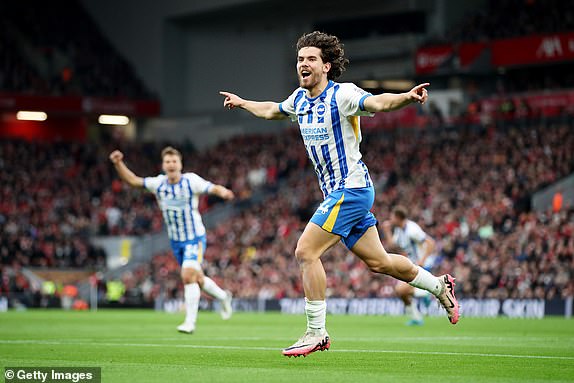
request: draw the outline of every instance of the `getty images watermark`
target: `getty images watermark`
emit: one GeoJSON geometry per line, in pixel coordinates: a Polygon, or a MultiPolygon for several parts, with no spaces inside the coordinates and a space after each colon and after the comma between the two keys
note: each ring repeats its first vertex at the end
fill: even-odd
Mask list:
{"type": "Polygon", "coordinates": [[[17,382],[66,383],[81,383],[85,382],[94,383],[101,383],[101,368],[97,367],[5,367],[4,371],[5,383],[17,382]]]}

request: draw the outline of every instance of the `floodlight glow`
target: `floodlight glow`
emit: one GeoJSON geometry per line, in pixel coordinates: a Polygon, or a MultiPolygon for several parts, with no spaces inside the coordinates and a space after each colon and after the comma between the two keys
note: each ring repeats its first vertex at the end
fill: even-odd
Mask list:
{"type": "Polygon", "coordinates": [[[103,125],[128,125],[130,121],[130,120],[127,116],[121,115],[100,115],[98,119],[98,122],[103,125]]]}
{"type": "Polygon", "coordinates": [[[380,87],[380,82],[376,80],[362,80],[360,84],[362,88],[375,89],[380,87]]]}
{"type": "Polygon", "coordinates": [[[401,90],[406,91],[411,89],[416,85],[414,81],[410,80],[398,79],[396,80],[386,80],[382,81],[382,88],[386,89],[401,90]]]}
{"type": "Polygon", "coordinates": [[[45,112],[35,111],[18,111],[15,117],[19,120],[32,121],[44,121],[47,119],[47,115],[45,112]]]}

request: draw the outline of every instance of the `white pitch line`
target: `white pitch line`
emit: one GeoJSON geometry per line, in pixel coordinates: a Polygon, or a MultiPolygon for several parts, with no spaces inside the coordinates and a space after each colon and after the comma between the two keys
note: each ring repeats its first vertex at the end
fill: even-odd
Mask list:
{"type": "Polygon", "coordinates": [[[329,351],[338,352],[345,352],[368,353],[394,353],[409,354],[432,355],[457,356],[467,356],[490,357],[510,358],[533,359],[546,359],[569,360],[574,360],[574,357],[560,356],[529,355],[501,354],[474,353],[460,352],[442,352],[420,351],[396,350],[357,350],[343,349],[339,350],[335,349],[329,351]]]}
{"type": "MultiPolygon", "coordinates": [[[[410,342],[429,341],[433,342],[440,341],[470,341],[474,342],[479,341],[518,341],[522,342],[527,341],[535,342],[546,341],[558,341],[565,344],[569,342],[574,342],[574,337],[563,336],[547,337],[530,337],[526,336],[504,337],[485,337],[463,336],[413,336],[409,337],[336,337],[336,341],[353,342],[387,342],[391,341],[410,342]]],[[[223,337],[220,336],[210,337],[198,335],[194,335],[193,340],[219,341],[292,341],[294,337],[275,337],[245,336],[231,337],[227,336],[223,337]]],[[[178,336],[157,338],[159,337],[138,337],[137,339],[143,341],[180,341],[186,338],[186,335],[181,334],[178,336]]],[[[100,342],[103,338],[76,338],[70,342],[100,342]]],[[[133,337],[114,337],[113,340],[117,341],[126,340],[133,340],[133,337]]],[[[66,343],[65,339],[62,343],[66,343]]]]}
{"type": "MultiPolygon", "coordinates": [[[[0,340],[0,344],[27,344],[66,345],[102,346],[109,347],[168,347],[179,348],[202,349],[239,350],[262,351],[281,351],[277,348],[267,347],[239,346],[209,345],[171,344],[139,343],[100,343],[68,342],[37,340],[0,340]]],[[[396,350],[372,350],[350,349],[335,349],[330,352],[351,353],[373,353],[396,354],[432,355],[455,356],[491,357],[506,358],[531,359],[574,360],[574,357],[562,356],[528,355],[504,354],[473,353],[463,352],[444,352],[422,351],[396,350]]]]}
{"type": "MultiPolygon", "coordinates": [[[[405,341],[476,341],[512,341],[516,340],[521,342],[528,341],[538,342],[542,341],[557,340],[561,342],[574,341],[574,337],[529,337],[525,336],[505,337],[484,337],[462,336],[413,336],[411,337],[336,337],[336,341],[365,342],[405,341]]],[[[258,341],[258,340],[289,341],[293,339],[292,337],[251,337],[247,336],[233,337],[209,337],[193,336],[205,340],[214,340],[231,341],[235,340],[258,341]]],[[[177,337],[168,337],[162,338],[152,337],[142,338],[138,337],[138,339],[170,341],[171,340],[182,340],[181,336],[177,337]]],[[[87,338],[80,338],[83,340],[92,340],[87,338]]],[[[93,339],[94,341],[101,340],[101,338],[93,339]]]]}

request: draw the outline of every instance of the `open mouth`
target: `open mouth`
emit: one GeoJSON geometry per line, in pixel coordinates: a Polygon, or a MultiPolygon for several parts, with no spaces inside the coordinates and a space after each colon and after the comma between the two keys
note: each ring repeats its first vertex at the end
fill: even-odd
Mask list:
{"type": "Polygon", "coordinates": [[[301,72],[301,77],[304,78],[308,78],[311,74],[311,72],[309,71],[304,70],[302,71],[301,72]]]}

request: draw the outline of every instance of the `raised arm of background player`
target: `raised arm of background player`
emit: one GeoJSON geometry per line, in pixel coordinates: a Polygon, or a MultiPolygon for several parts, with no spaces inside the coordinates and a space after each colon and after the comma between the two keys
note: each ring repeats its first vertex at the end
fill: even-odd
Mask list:
{"type": "Polygon", "coordinates": [[[427,234],[425,239],[422,245],[423,251],[423,256],[419,259],[418,264],[419,265],[423,267],[425,266],[427,258],[434,252],[436,247],[436,243],[434,239],[427,234]]]}
{"type": "MultiPolygon", "coordinates": [[[[138,176],[129,169],[126,165],[123,160],[123,154],[120,150],[116,150],[111,153],[109,157],[120,177],[123,180],[131,186],[140,188],[144,186],[144,178],[138,176]]],[[[234,198],[234,194],[232,191],[221,185],[213,184],[213,186],[209,189],[208,193],[219,197],[225,200],[229,200],[234,198]]]]}
{"type": "MultiPolygon", "coordinates": [[[[384,93],[367,97],[364,102],[365,111],[374,112],[387,112],[399,109],[412,103],[417,102],[424,104],[428,98],[428,93],[425,87],[429,86],[429,83],[423,83],[414,87],[408,92],[396,94],[390,93],[384,93]]],[[[225,97],[224,102],[224,107],[231,109],[238,107],[246,110],[257,117],[269,120],[276,120],[289,118],[279,110],[279,103],[270,101],[258,101],[246,100],[232,93],[224,91],[218,92],[225,97]]]]}

